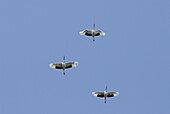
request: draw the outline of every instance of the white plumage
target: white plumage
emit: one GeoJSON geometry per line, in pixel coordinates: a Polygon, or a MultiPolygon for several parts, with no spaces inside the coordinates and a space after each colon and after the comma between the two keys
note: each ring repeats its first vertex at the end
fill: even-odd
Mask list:
{"type": "Polygon", "coordinates": [[[92,36],[93,37],[93,41],[95,41],[94,37],[97,36],[105,36],[105,32],[104,32],[101,30],[95,30],[95,25],[94,23],[93,28],[92,30],[85,30],[78,32],[81,34],[79,35],[92,36]]]}
{"type": "Polygon", "coordinates": [[[96,97],[103,98],[105,99],[105,103],[106,103],[106,99],[109,98],[114,97],[119,95],[119,92],[107,92],[107,87],[106,85],[106,90],[103,92],[92,92],[92,95],[96,97]]]}
{"type": "Polygon", "coordinates": [[[63,61],[60,63],[49,64],[50,67],[56,69],[62,69],[64,74],[65,74],[65,70],[70,68],[75,67],[78,65],[78,62],[66,62],[65,64],[65,55],[63,58],[63,61]]]}

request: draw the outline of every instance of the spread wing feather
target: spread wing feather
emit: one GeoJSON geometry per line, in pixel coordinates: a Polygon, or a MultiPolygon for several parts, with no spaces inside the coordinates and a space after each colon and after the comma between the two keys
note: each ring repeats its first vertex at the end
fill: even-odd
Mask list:
{"type": "Polygon", "coordinates": [[[78,62],[69,62],[67,63],[66,64],[66,68],[70,68],[75,67],[78,65],[78,62]]]}
{"type": "Polygon", "coordinates": [[[92,92],[93,96],[102,97],[104,97],[104,92],[93,92],[93,94],[92,92]]]}
{"type": "Polygon", "coordinates": [[[107,97],[111,97],[118,96],[120,94],[117,92],[109,92],[107,95],[107,97]]]}
{"type": "Polygon", "coordinates": [[[53,68],[58,69],[62,69],[62,64],[50,64],[50,67],[53,68]]]}
{"type": "Polygon", "coordinates": [[[95,30],[94,34],[96,35],[94,36],[99,36],[100,35],[105,36],[105,33],[103,31],[99,30],[95,30]]]}

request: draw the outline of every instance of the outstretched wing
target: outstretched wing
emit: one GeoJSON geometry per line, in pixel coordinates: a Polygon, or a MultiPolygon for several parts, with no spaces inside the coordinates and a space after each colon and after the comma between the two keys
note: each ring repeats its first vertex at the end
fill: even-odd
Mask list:
{"type": "Polygon", "coordinates": [[[92,92],[92,95],[98,97],[104,97],[104,92],[92,92]]]}
{"type": "Polygon", "coordinates": [[[108,92],[107,95],[107,97],[112,97],[120,95],[119,94],[119,92],[108,92]]]}
{"type": "Polygon", "coordinates": [[[101,36],[99,35],[105,36],[105,33],[103,31],[99,30],[95,30],[94,32],[95,36],[101,36]]]}
{"type": "Polygon", "coordinates": [[[50,67],[56,69],[62,69],[62,64],[50,64],[50,67]]]}
{"type": "Polygon", "coordinates": [[[76,67],[78,64],[78,62],[68,62],[67,64],[66,62],[66,67],[64,68],[69,68],[76,67]]]}
{"type": "Polygon", "coordinates": [[[80,32],[79,31],[80,35],[82,35],[92,36],[92,31],[90,30],[84,30],[80,32]]]}

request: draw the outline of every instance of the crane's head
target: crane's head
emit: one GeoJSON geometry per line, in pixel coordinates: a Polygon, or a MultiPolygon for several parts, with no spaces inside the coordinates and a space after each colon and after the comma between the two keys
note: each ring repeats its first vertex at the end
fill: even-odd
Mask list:
{"type": "Polygon", "coordinates": [[[93,24],[93,28],[95,31],[95,24],[93,24]]]}
{"type": "Polygon", "coordinates": [[[107,87],[106,85],[105,91],[107,92],[107,87]]]}

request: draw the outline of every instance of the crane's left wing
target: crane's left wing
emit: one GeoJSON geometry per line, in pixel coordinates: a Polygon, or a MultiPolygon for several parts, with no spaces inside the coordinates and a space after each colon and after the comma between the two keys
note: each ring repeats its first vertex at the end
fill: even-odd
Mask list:
{"type": "Polygon", "coordinates": [[[78,62],[69,62],[67,63],[66,64],[66,68],[70,68],[75,67],[78,65],[78,62]]]}
{"type": "Polygon", "coordinates": [[[107,97],[112,97],[120,95],[119,94],[119,92],[108,92],[107,97]]]}
{"type": "Polygon", "coordinates": [[[101,36],[99,35],[104,36],[105,36],[105,32],[104,32],[100,30],[95,30],[94,34],[96,35],[94,36],[101,36]]]}

